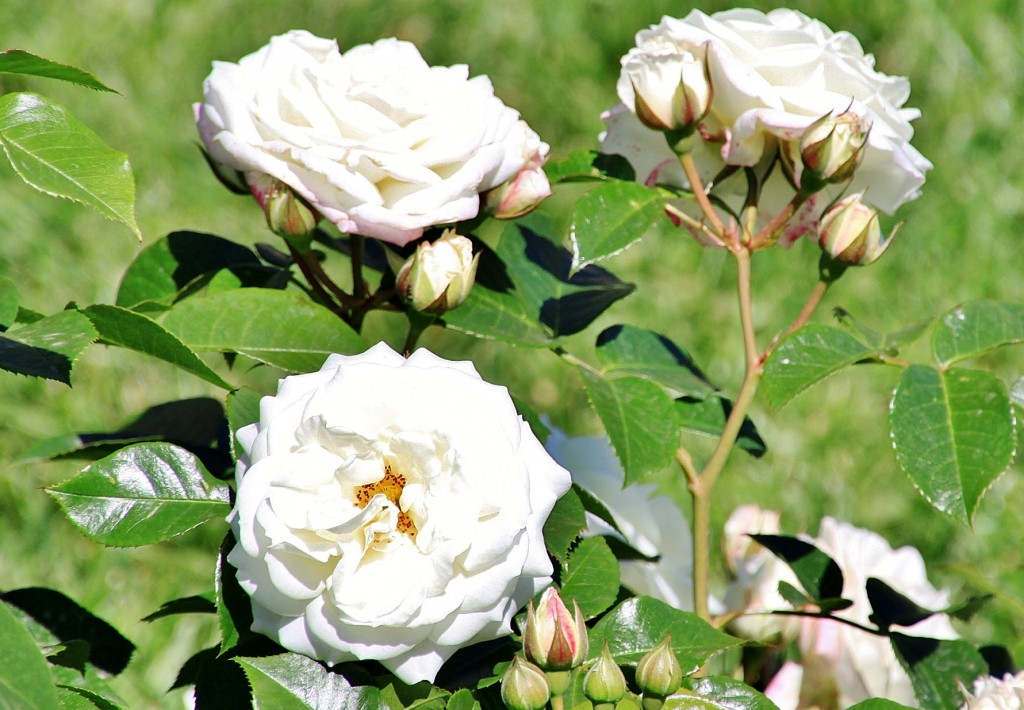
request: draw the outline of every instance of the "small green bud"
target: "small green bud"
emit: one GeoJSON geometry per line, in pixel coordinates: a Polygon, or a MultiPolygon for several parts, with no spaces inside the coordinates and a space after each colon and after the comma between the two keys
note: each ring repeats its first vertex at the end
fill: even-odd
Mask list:
{"type": "Polygon", "coordinates": [[[527,658],[542,668],[549,671],[564,670],[576,667],[586,659],[589,648],[588,634],[578,603],[574,602],[574,614],[570,613],[554,587],[549,587],[543,594],[535,610],[530,602],[523,638],[523,645],[527,658]]]}
{"type": "Polygon", "coordinates": [[[626,681],[621,669],[611,654],[606,640],[601,653],[597,660],[586,673],[583,683],[583,689],[585,696],[595,704],[604,703],[617,703],[626,693],[626,681]]]}
{"type": "Polygon", "coordinates": [[[664,697],[676,691],[682,682],[682,669],[671,647],[671,635],[668,635],[653,649],[642,657],[637,666],[636,673],[636,682],[644,693],[664,697]]]}
{"type": "Polygon", "coordinates": [[[301,251],[308,249],[311,236],[319,220],[319,216],[286,184],[268,175],[249,172],[245,174],[251,193],[263,208],[269,228],[276,234],[284,238],[301,251]]]}
{"type": "Polygon", "coordinates": [[[522,655],[517,653],[502,679],[500,687],[501,697],[506,706],[512,710],[539,710],[547,704],[550,698],[550,691],[547,678],[542,670],[525,659],[522,655]]]}

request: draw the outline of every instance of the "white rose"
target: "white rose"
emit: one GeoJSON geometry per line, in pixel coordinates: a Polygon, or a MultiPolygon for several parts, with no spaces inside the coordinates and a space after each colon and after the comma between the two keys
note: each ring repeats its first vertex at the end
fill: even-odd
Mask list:
{"type": "Polygon", "coordinates": [[[1007,674],[1001,679],[995,677],[987,676],[976,679],[973,686],[973,693],[969,694],[961,710],[1024,710],[1024,671],[1015,675],[1007,674]]]}
{"type": "Polygon", "coordinates": [[[264,173],[286,184],[343,232],[361,234],[401,245],[419,237],[425,227],[475,218],[479,209],[479,193],[503,185],[521,171],[544,162],[549,149],[516,113],[496,98],[487,76],[469,78],[467,66],[430,67],[411,43],[389,38],[340,53],[336,43],[299,30],[272,38],[268,45],[235,63],[217,62],[204,84],[204,100],[196,106],[197,127],[212,159],[244,174],[251,186],[264,173]]]}
{"type": "MultiPolygon", "coordinates": [[[[900,664],[887,638],[868,633],[845,624],[823,619],[803,618],[795,632],[801,653],[802,677],[789,668],[787,681],[800,677],[800,706],[789,705],[784,699],[792,696],[792,682],[781,682],[773,699],[782,709],[816,705],[846,707],[871,697],[881,697],[912,706],[916,702],[911,680],[900,664]]],[[[844,575],[843,597],[853,601],[853,605],[835,614],[870,627],[871,606],[864,588],[869,577],[877,578],[926,609],[942,609],[949,605],[948,594],[934,588],[927,579],[923,558],[917,550],[909,546],[893,550],[887,541],[876,533],[825,517],[821,522],[817,538],[804,538],[834,559],[844,575]]],[[[934,615],[910,627],[892,627],[913,636],[946,639],[959,637],[946,615],[934,615]]],[[[780,579],[793,580],[788,571],[773,579],[759,579],[762,590],[777,585],[780,579]]],[[[764,608],[785,609],[789,604],[773,605],[764,608]]],[[[746,520],[756,519],[747,512],[746,520]]]]}
{"type": "MultiPolygon", "coordinates": [[[[823,24],[791,9],[777,9],[765,14],[755,10],[737,9],[710,15],[694,10],[682,20],[666,17],[657,25],[636,34],[638,49],[674,44],[680,52],[699,52],[705,44],[713,98],[710,111],[703,121],[703,133],[714,140],[699,141],[693,153],[701,177],[707,182],[726,166],[764,166],[774,155],[779,141],[798,141],[805,130],[827,113],[839,115],[848,109],[871,125],[862,162],[849,188],[851,192],[865,191],[872,205],[888,213],[917,196],[930,164],[909,142],[914,132],[909,122],[920,115],[916,109],[903,108],[910,91],[908,79],[876,72],[872,55],[864,53],[856,38],[845,32],[833,32],[823,24]]],[[[662,135],[645,128],[629,109],[633,93],[626,88],[626,70],[619,82],[620,105],[603,115],[608,128],[601,141],[604,152],[622,154],[634,165],[639,180],[689,186],[662,135]]],[[[764,187],[761,205],[777,212],[795,193],[777,166],[764,187]]],[[[741,207],[746,193],[746,182],[741,173],[725,180],[714,191],[736,211],[741,207]]],[[[822,208],[838,194],[834,186],[815,196],[794,222],[795,231],[810,227],[822,208]]]]}
{"type": "Polygon", "coordinates": [[[443,662],[461,647],[509,633],[512,614],[550,582],[551,569],[541,529],[555,502],[570,486],[569,474],[553,461],[517,413],[505,388],[484,382],[469,362],[450,362],[421,349],[406,359],[381,343],[359,356],[332,355],[319,372],[282,379],[276,396],[262,399],[259,422],[240,429],[237,435],[245,453],[237,467],[237,501],[229,519],[238,542],[228,557],[244,590],[251,596],[255,631],[269,635],[289,649],[332,663],[358,659],[377,659],[408,684],[433,679],[443,662]]]}
{"type": "Polygon", "coordinates": [[[692,545],[689,526],[677,505],[651,485],[635,484],[623,488],[624,473],[608,440],[603,437],[569,437],[559,430],[553,430],[545,445],[555,459],[571,472],[573,481],[603,503],[614,519],[618,532],[595,515],[587,514],[588,529],[584,534],[610,535],[619,538],[644,555],[658,558],[656,562],[641,560],[620,560],[621,584],[636,594],[652,596],[682,610],[693,610],[692,545]]]}

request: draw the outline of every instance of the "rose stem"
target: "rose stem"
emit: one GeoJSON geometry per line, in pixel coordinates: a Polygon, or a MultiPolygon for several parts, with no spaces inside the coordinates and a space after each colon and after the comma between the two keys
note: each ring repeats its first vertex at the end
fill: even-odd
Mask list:
{"type": "Polygon", "coordinates": [[[717,234],[724,238],[727,232],[725,226],[717,212],[711,204],[704,187],[691,153],[687,153],[680,156],[680,163],[689,182],[695,198],[717,234]]]}
{"type": "Polygon", "coordinates": [[[314,300],[324,306],[343,319],[346,315],[345,310],[342,306],[334,301],[317,278],[316,273],[311,263],[315,263],[316,259],[311,251],[300,252],[288,242],[288,247],[293,259],[308,282],[314,300]],[[306,257],[312,257],[311,261],[306,257]]]}
{"type": "Polygon", "coordinates": [[[365,241],[364,237],[354,234],[350,236],[352,275],[352,294],[359,304],[352,311],[352,325],[355,330],[360,331],[366,312],[367,296],[366,287],[362,273],[365,241]]]}

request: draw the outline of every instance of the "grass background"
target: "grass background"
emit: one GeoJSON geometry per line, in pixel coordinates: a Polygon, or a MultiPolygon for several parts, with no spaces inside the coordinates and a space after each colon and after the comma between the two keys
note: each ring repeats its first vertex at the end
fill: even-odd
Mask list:
{"type": "MultiPolygon", "coordinates": [[[[7,0],[0,7],[2,43],[87,69],[122,93],[123,97],[0,75],[0,89],[33,89],[63,101],[111,145],[130,154],[138,185],[138,217],[147,243],[179,228],[210,232],[248,243],[268,239],[262,216],[249,200],[229,196],[210,175],[197,150],[191,112],[213,59],[236,60],[282,32],[297,27],[338,39],[342,48],[388,36],[413,40],[431,64],[468,63],[473,74],[490,74],[500,98],[520,111],[560,157],[577,148],[596,147],[600,112],[614,104],[619,57],[633,45],[633,33],[667,15],[684,16],[694,5],[660,1],[575,0],[504,3],[438,0],[257,3],[232,0],[91,0],[86,4],[7,0]]],[[[1024,78],[1024,8],[1015,0],[952,4],[929,0],[894,3],[833,0],[789,4],[858,37],[883,71],[912,78],[912,105],[922,109],[914,143],[935,165],[920,199],[899,211],[906,224],[895,247],[872,268],[852,271],[833,289],[814,321],[828,323],[830,307],[840,305],[877,330],[893,330],[976,297],[1024,301],[1022,242],[1024,206],[1024,78]]],[[[132,354],[93,346],[76,365],[74,388],[0,373],[0,589],[42,585],[58,589],[112,623],[141,647],[116,686],[133,708],[179,706],[181,693],[164,694],[185,658],[216,639],[207,619],[162,620],[146,626],[137,621],[168,599],[212,589],[213,552],[225,528],[214,524],[164,545],[130,550],[104,550],[78,535],[40,488],[77,471],[75,463],[43,464],[22,462],[22,453],[41,438],[67,431],[110,430],[150,404],[214,392],[192,378],[132,354]]],[[[730,462],[714,512],[721,522],[738,503],[755,502],[782,510],[787,531],[814,530],[824,514],[879,531],[895,545],[912,544],[925,553],[933,581],[961,592],[994,591],[998,596],[962,633],[973,640],[1006,642],[1024,660],[1024,574],[1021,557],[1024,503],[1019,464],[997,482],[982,504],[972,532],[932,511],[897,468],[886,434],[887,403],[898,373],[881,367],[841,374],[774,414],[758,401],[753,413],[771,450],[760,462],[737,455],[730,462]]],[[[27,187],[0,160],[0,272],[18,282],[23,305],[49,314],[69,303],[112,302],[120,275],[141,248],[128,231],[78,206],[54,200],[27,187]]],[[[690,350],[715,381],[734,392],[742,371],[730,265],[720,252],[703,251],[674,229],[657,229],[640,245],[607,264],[619,275],[642,286],[573,342],[582,351],[606,324],[630,322],[659,330],[690,350]]],[[[423,342],[447,356],[471,356],[482,372],[577,434],[597,431],[577,384],[554,359],[434,331],[423,342]]],[[[817,247],[803,243],[791,250],[766,253],[755,260],[756,315],[762,343],[789,323],[814,279],[817,247]]],[[[979,363],[1012,379],[1024,371],[1020,350],[1007,349],[979,363]]],[[[707,13],[729,7],[720,1],[696,4],[707,13]]],[[[389,335],[390,322],[372,325],[389,335]]]]}

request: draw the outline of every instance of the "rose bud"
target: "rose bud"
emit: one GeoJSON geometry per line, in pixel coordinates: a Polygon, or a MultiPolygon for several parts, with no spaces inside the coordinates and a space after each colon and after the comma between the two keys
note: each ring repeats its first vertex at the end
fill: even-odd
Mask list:
{"type": "Polygon", "coordinates": [[[676,691],[682,682],[682,672],[681,667],[671,647],[671,635],[668,635],[653,649],[642,657],[636,668],[636,683],[644,693],[660,697],[664,697],[676,691]]]}
{"type": "Polygon", "coordinates": [[[574,602],[574,611],[571,615],[554,587],[550,587],[543,593],[536,610],[531,602],[528,607],[526,626],[523,635],[523,644],[526,657],[545,670],[551,671],[564,670],[576,667],[586,658],[589,648],[587,631],[578,603],[574,602]]]}
{"type": "Polygon", "coordinates": [[[454,230],[448,229],[432,244],[423,241],[418,245],[416,251],[403,265],[398,272],[396,279],[397,290],[404,301],[411,304],[416,310],[439,315],[458,306],[468,297],[473,285],[480,255],[474,256],[472,243],[468,238],[456,234],[454,230]]]}
{"type": "Polygon", "coordinates": [[[888,238],[883,237],[877,211],[862,202],[862,194],[855,194],[847,197],[832,207],[823,215],[819,227],[819,245],[828,256],[846,266],[867,265],[877,260],[888,247],[897,230],[893,230],[888,238]]]}
{"type": "Polygon", "coordinates": [[[597,661],[588,670],[584,678],[583,685],[584,695],[597,707],[606,704],[610,705],[616,703],[625,695],[627,687],[624,675],[611,653],[606,640],[597,661]]]}
{"type": "Polygon", "coordinates": [[[799,148],[802,169],[799,179],[800,188],[807,193],[816,192],[829,183],[838,183],[850,179],[862,161],[870,127],[870,121],[851,111],[845,111],[837,116],[825,115],[810,125],[801,137],[799,148]]]}
{"type": "Polygon", "coordinates": [[[678,134],[682,137],[691,133],[697,124],[709,111],[713,94],[707,64],[707,45],[702,45],[694,52],[684,50],[669,42],[651,42],[630,51],[622,60],[622,77],[630,83],[634,97],[633,106],[637,118],[645,125],[654,130],[678,134]]]}
{"type": "Polygon", "coordinates": [[[276,234],[294,243],[296,247],[303,249],[308,248],[309,236],[316,227],[319,217],[289,186],[265,174],[249,172],[244,174],[251,193],[263,208],[269,228],[276,234]]]}
{"type": "Polygon", "coordinates": [[[502,679],[500,686],[501,697],[506,706],[514,710],[539,710],[545,706],[550,698],[550,691],[547,678],[544,672],[535,665],[524,659],[521,654],[517,653],[502,679]]]}
{"type": "Polygon", "coordinates": [[[533,210],[545,199],[552,194],[549,182],[539,160],[532,161],[511,180],[485,193],[482,197],[484,205],[482,210],[498,219],[509,220],[524,216],[533,210]]]}

